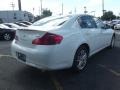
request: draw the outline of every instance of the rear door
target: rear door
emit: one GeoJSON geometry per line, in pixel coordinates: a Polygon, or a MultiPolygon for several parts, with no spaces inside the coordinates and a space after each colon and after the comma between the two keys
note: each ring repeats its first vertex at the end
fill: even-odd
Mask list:
{"type": "Polygon", "coordinates": [[[97,26],[92,16],[80,16],[79,21],[78,21],[80,25],[80,26],[85,38],[87,41],[90,47],[92,53],[93,52],[94,52],[100,49],[102,44],[101,43],[102,38],[100,37],[102,37],[101,34],[101,30],[97,28],[97,26]]]}
{"type": "Polygon", "coordinates": [[[112,30],[108,28],[109,29],[105,28],[107,26],[102,22],[103,21],[97,18],[94,18],[95,22],[96,20],[97,27],[100,31],[101,29],[101,35],[100,33],[101,37],[101,44],[102,46],[100,47],[105,47],[110,44],[113,33],[113,31],[112,30]]]}

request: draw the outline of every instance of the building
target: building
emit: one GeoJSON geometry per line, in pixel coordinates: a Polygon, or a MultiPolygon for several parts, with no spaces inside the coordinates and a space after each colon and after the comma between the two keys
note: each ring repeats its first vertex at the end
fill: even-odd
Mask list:
{"type": "Polygon", "coordinates": [[[21,21],[26,21],[33,22],[34,21],[34,17],[32,13],[31,15],[31,13],[26,11],[21,11],[15,10],[13,11],[0,11],[0,21],[6,23],[11,23],[21,21]]]}

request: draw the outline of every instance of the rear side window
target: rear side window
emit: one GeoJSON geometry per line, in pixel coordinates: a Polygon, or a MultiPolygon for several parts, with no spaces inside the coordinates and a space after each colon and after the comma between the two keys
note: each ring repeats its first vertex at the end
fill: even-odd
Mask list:
{"type": "Polygon", "coordinates": [[[94,18],[95,22],[96,22],[97,28],[101,28],[105,26],[105,25],[102,20],[98,19],[99,18],[94,18]]]}
{"type": "Polygon", "coordinates": [[[79,16],[78,22],[81,28],[97,28],[97,26],[93,18],[91,17],[93,16],[81,16],[80,18],[79,16]]]}

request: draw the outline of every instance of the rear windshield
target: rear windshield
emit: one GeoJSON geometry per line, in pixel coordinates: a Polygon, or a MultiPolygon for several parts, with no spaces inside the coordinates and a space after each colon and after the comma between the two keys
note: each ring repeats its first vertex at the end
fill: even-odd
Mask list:
{"type": "Polygon", "coordinates": [[[54,17],[50,17],[43,19],[42,19],[34,23],[33,26],[60,26],[64,24],[70,17],[71,16],[65,16],[67,17],[63,17],[55,18],[56,17],[52,18],[54,17]]]}

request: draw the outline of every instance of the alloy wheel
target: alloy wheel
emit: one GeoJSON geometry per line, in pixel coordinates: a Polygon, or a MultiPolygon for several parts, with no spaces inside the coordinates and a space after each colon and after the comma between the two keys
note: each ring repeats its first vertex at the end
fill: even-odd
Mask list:
{"type": "Polygon", "coordinates": [[[11,35],[9,33],[5,33],[3,37],[4,37],[5,40],[10,40],[11,39],[11,35]]]}
{"type": "Polygon", "coordinates": [[[77,63],[77,67],[80,71],[81,70],[86,66],[87,60],[87,54],[86,50],[81,50],[78,55],[77,58],[77,60],[76,60],[78,64],[77,63]]]}

